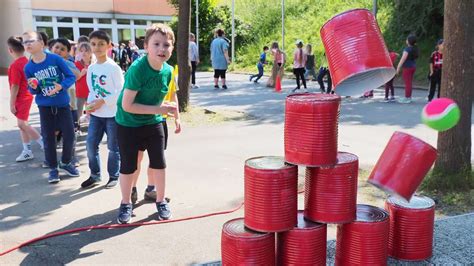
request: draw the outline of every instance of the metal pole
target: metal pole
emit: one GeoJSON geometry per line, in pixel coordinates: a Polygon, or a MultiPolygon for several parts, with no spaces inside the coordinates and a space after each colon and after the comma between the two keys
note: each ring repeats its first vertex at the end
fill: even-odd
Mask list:
{"type": "Polygon", "coordinates": [[[235,62],[235,17],[234,19],[235,13],[235,0],[232,0],[232,40],[231,59],[232,62],[235,62]]]}
{"type": "Polygon", "coordinates": [[[284,0],[282,0],[282,12],[281,10],[282,14],[282,43],[281,47],[282,51],[284,51],[285,35],[285,26],[284,28],[285,20],[285,5],[284,0]]]}
{"type": "Polygon", "coordinates": [[[199,52],[199,0],[195,0],[196,2],[196,17],[195,15],[196,19],[196,42],[198,49],[199,52]]]}
{"type": "Polygon", "coordinates": [[[373,14],[376,19],[377,16],[377,0],[373,0],[373,14]]]}

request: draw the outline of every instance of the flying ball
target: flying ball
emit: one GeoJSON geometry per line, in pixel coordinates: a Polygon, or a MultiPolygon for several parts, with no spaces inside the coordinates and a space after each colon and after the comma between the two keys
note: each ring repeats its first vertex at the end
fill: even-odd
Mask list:
{"type": "Polygon", "coordinates": [[[423,123],[429,127],[438,131],[445,131],[455,126],[458,122],[460,118],[460,110],[457,104],[452,100],[448,98],[440,98],[432,101],[425,105],[422,111],[421,118],[423,123]]]}

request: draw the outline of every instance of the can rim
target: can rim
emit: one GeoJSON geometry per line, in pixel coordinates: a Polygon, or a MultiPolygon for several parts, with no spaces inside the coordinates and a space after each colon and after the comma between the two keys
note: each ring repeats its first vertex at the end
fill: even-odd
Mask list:
{"type": "Polygon", "coordinates": [[[354,222],[359,223],[370,223],[386,221],[389,217],[389,213],[385,210],[381,208],[372,205],[364,204],[357,204],[357,208],[356,219],[354,222]],[[379,216],[373,217],[375,219],[370,219],[358,215],[363,213],[370,214],[379,214],[379,216]],[[371,212],[368,211],[373,211],[371,212]]]}
{"type": "Polygon", "coordinates": [[[245,161],[245,166],[253,169],[260,170],[283,170],[290,169],[296,166],[292,165],[291,165],[286,162],[283,156],[258,156],[256,157],[252,157],[246,160],[245,161]],[[256,165],[256,163],[252,164],[251,162],[255,160],[262,159],[263,159],[266,158],[270,160],[274,160],[274,166],[276,167],[271,167],[271,163],[267,165],[270,167],[263,167],[256,165]],[[281,165],[277,167],[277,166],[281,161],[281,165]]]}
{"type": "Polygon", "coordinates": [[[416,195],[412,196],[409,202],[408,202],[402,198],[391,196],[387,198],[387,202],[391,205],[405,209],[409,209],[422,210],[431,209],[435,206],[435,202],[431,198],[424,196],[419,195],[416,195]]]}
{"type": "Polygon", "coordinates": [[[407,201],[410,201],[412,194],[407,200],[407,198],[396,192],[392,189],[384,185],[383,185],[378,181],[374,179],[368,179],[367,182],[371,184],[381,190],[393,196],[395,196],[403,199],[407,201]]]}
{"type": "Polygon", "coordinates": [[[337,14],[332,17],[321,26],[320,33],[320,35],[322,31],[325,26],[335,18],[350,12],[362,10],[367,11],[370,13],[371,13],[370,10],[369,10],[365,8],[353,8],[355,9],[350,9],[337,14]]]}
{"type": "MultiPolygon", "coordinates": [[[[240,238],[251,239],[258,239],[270,237],[268,236],[272,234],[256,231],[252,229],[245,225],[244,218],[242,217],[239,218],[235,218],[228,221],[224,223],[222,231],[225,232],[227,237],[242,239],[240,238]],[[238,235],[229,234],[232,232],[237,232],[235,231],[226,230],[226,229],[230,228],[225,226],[230,224],[230,223],[238,221],[239,220],[240,220],[244,230],[245,230],[246,234],[238,235]]],[[[235,224],[239,226],[241,225],[239,224],[235,224]]]]}
{"type": "Polygon", "coordinates": [[[303,98],[294,99],[298,96],[306,96],[307,99],[313,99],[314,101],[321,102],[332,102],[341,101],[341,96],[340,96],[336,94],[330,94],[312,93],[293,93],[295,94],[290,94],[286,96],[286,100],[292,98],[292,100],[301,102],[306,100],[303,98]],[[313,98],[311,98],[307,97],[310,96],[317,96],[313,98]]]}
{"type": "Polygon", "coordinates": [[[437,149],[435,148],[430,144],[425,141],[418,138],[410,134],[400,131],[395,131],[392,135],[392,137],[391,138],[397,134],[397,135],[401,135],[408,136],[413,139],[414,139],[419,142],[423,143],[425,145],[430,149],[435,152],[437,152],[437,149]]]}

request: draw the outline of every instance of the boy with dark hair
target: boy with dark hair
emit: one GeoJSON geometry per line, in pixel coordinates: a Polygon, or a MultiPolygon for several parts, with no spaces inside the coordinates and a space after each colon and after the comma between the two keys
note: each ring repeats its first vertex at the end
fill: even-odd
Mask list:
{"type": "Polygon", "coordinates": [[[263,47],[263,51],[260,55],[259,61],[257,65],[258,70],[258,74],[252,75],[250,76],[249,81],[253,81],[251,80],[256,77],[256,78],[254,81],[254,83],[258,83],[258,80],[263,76],[264,72],[264,65],[267,64],[266,57],[266,53],[269,49],[268,45],[263,47]]]}
{"type": "Polygon", "coordinates": [[[28,61],[28,60],[24,55],[24,48],[22,44],[22,40],[20,37],[12,36],[7,41],[9,55],[15,60],[8,69],[8,78],[10,86],[10,111],[17,119],[17,124],[20,130],[20,134],[23,145],[23,151],[16,159],[17,163],[35,158],[34,157],[31,148],[31,140],[35,140],[43,149],[43,142],[41,136],[33,127],[28,124],[28,120],[33,97],[26,87],[28,87],[26,78],[23,70],[28,61]]]}
{"type": "Polygon", "coordinates": [[[81,188],[89,188],[101,181],[101,172],[99,152],[99,145],[105,132],[107,136],[107,146],[109,151],[108,156],[107,169],[109,176],[109,180],[104,188],[111,188],[116,186],[118,182],[120,163],[120,156],[117,139],[117,124],[115,120],[115,116],[117,109],[117,99],[119,94],[122,89],[124,81],[121,68],[111,59],[106,55],[111,46],[110,38],[106,32],[99,30],[92,32],[89,36],[90,44],[97,61],[89,66],[86,78],[89,90],[86,108],[86,112],[90,115],[90,119],[87,138],[87,153],[89,164],[89,168],[91,172],[90,177],[81,184],[81,188]]]}
{"type": "Polygon", "coordinates": [[[69,96],[64,88],[69,88],[75,81],[75,77],[62,58],[54,54],[45,53],[43,49],[44,45],[40,35],[36,32],[27,32],[23,34],[23,44],[27,52],[31,53],[31,58],[24,68],[29,87],[31,93],[36,95],[35,100],[38,106],[40,116],[41,130],[44,141],[45,158],[50,168],[48,183],[56,183],[60,181],[58,170],[58,164],[55,143],[55,129],[60,128],[63,133],[63,142],[62,159],[59,163],[59,168],[63,170],[70,176],[79,176],[79,172],[71,162],[72,158],[72,150],[74,139],[74,131],[71,112],[69,108],[69,96]]]}

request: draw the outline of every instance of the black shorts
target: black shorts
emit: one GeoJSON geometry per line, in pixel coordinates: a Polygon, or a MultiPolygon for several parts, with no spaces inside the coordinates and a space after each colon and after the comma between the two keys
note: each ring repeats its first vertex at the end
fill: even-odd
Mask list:
{"type": "Polygon", "coordinates": [[[117,128],[117,133],[120,155],[120,174],[133,174],[137,169],[137,165],[138,151],[147,151],[149,159],[149,168],[156,169],[166,169],[166,164],[164,155],[165,137],[163,123],[149,125],[138,127],[129,127],[118,125],[117,128]]]}
{"type": "Polygon", "coordinates": [[[214,69],[214,78],[218,78],[221,77],[223,79],[227,78],[226,77],[226,69],[214,69]]]}

